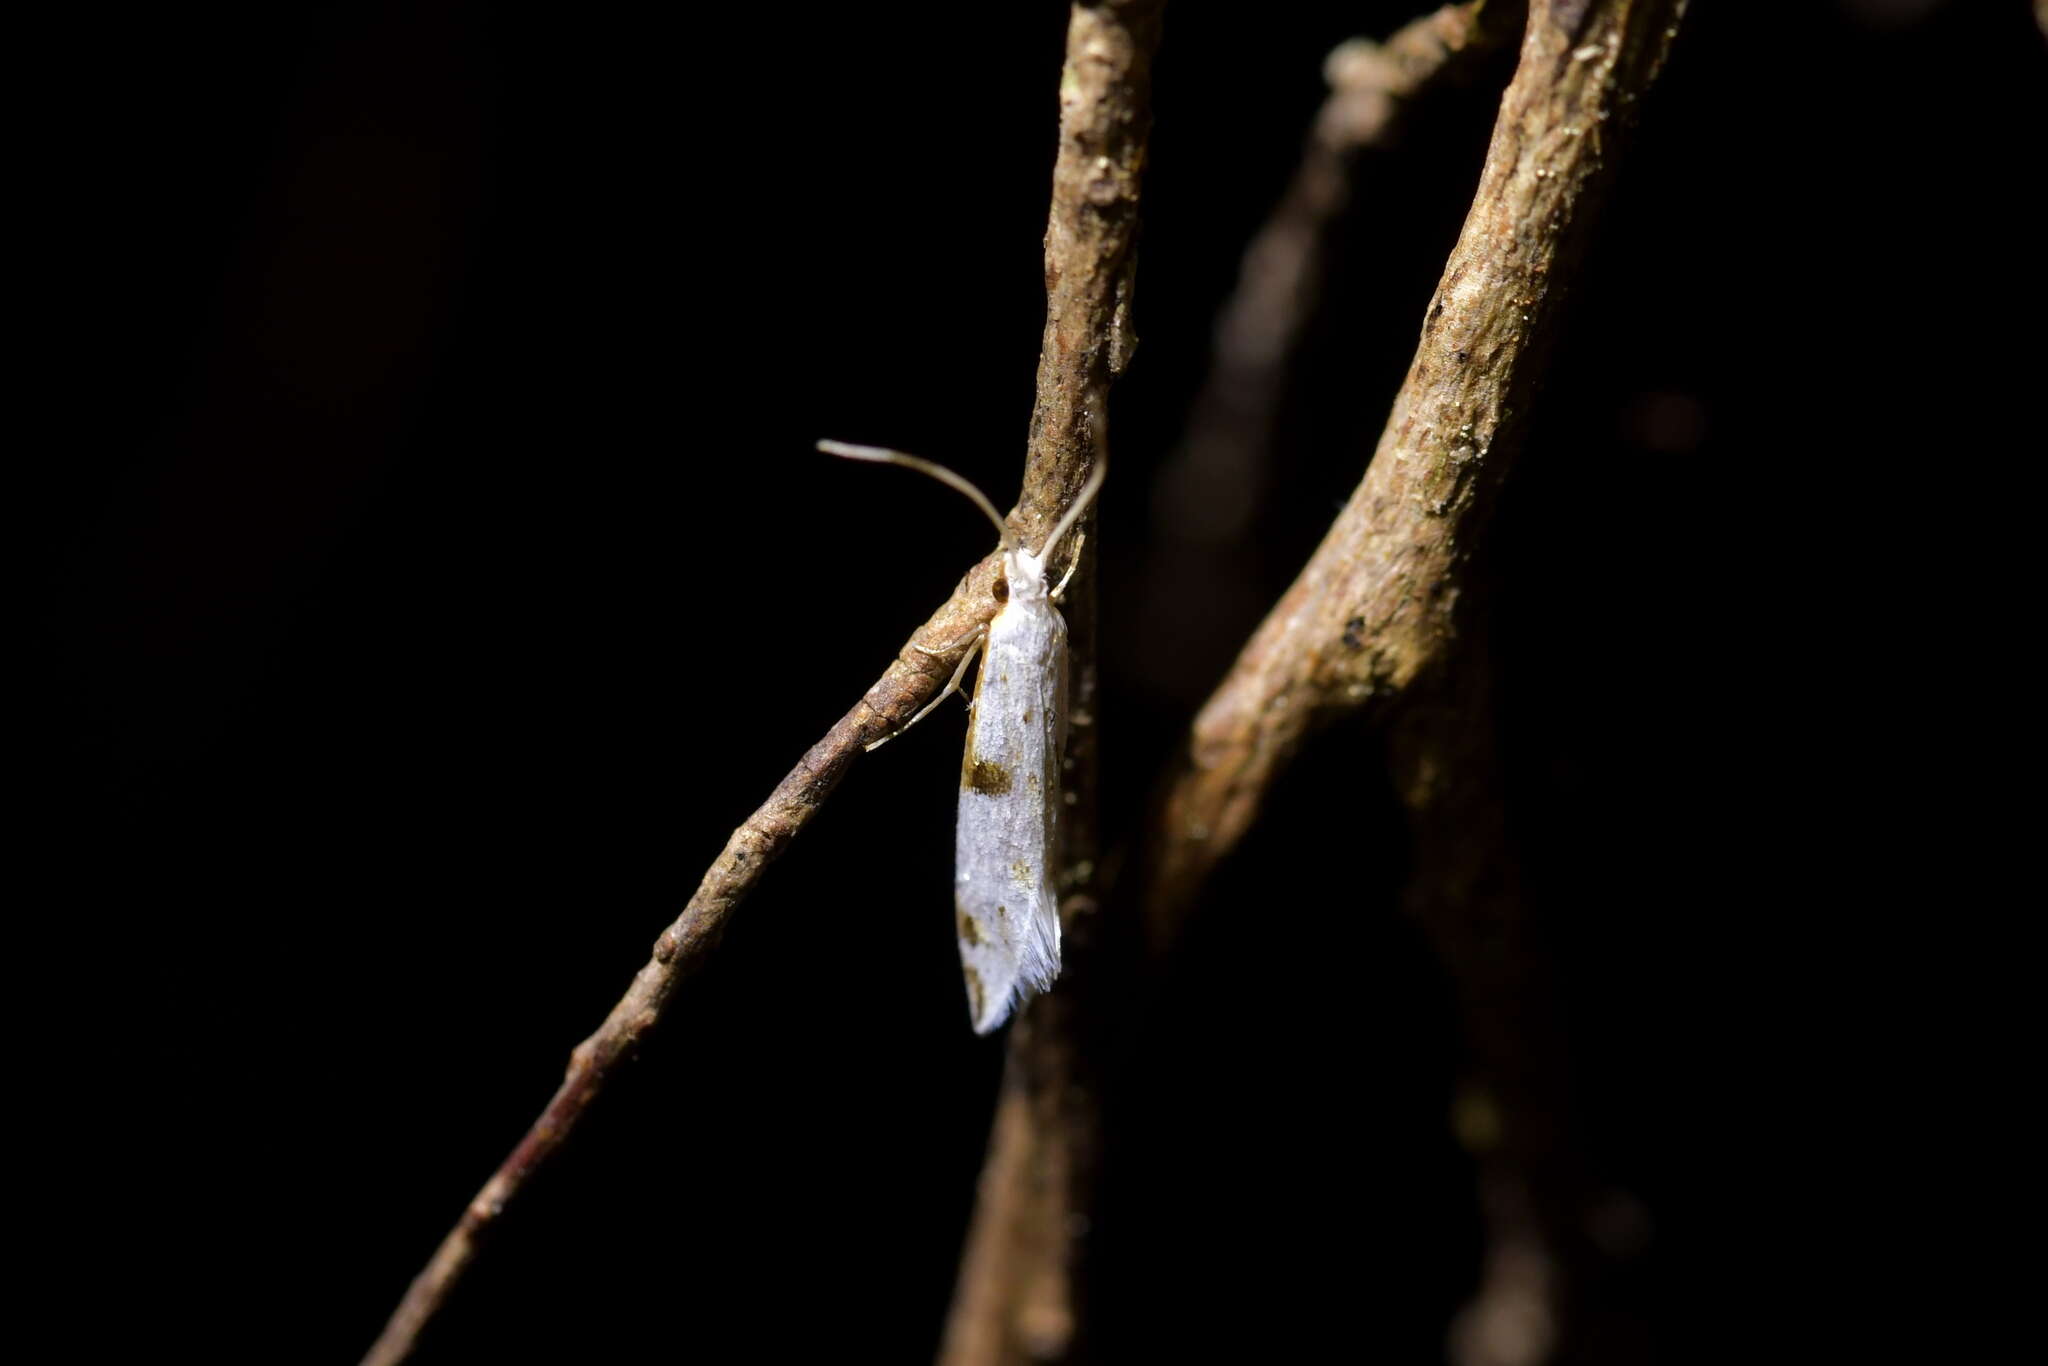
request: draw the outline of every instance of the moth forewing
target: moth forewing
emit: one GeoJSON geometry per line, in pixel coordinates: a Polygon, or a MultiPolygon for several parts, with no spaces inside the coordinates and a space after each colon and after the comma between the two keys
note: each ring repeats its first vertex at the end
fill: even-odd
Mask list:
{"type": "MultiPolygon", "coordinates": [[[[956,835],[956,924],[973,1026],[981,1034],[997,1028],[1027,995],[1047,989],[1060,970],[1060,926],[1057,894],[1067,682],[1066,628],[1045,573],[1058,547],[1100,490],[1107,462],[1101,449],[1084,484],[1035,553],[1022,546],[985,495],[950,469],[888,449],[821,440],[819,450],[853,459],[904,465],[944,482],[972,500],[995,527],[1002,544],[1004,604],[985,629],[962,771],[956,835]]],[[[964,656],[943,691],[901,728],[906,729],[956,689],[969,656],[964,656]]],[[[1079,561],[1079,539],[1068,557],[1068,576],[1079,561]]],[[[966,640],[940,650],[917,646],[926,655],[946,653],[966,640]]]]}
{"type": "Polygon", "coordinates": [[[968,742],[963,759],[956,836],[956,906],[960,947],[973,1027],[984,1034],[999,1026],[1026,995],[1049,988],[1060,967],[1060,929],[1056,883],[1059,855],[1060,782],[1066,705],[1066,627],[1047,594],[1041,565],[1027,551],[1006,555],[1008,599],[990,624],[975,690],[968,742]]]}

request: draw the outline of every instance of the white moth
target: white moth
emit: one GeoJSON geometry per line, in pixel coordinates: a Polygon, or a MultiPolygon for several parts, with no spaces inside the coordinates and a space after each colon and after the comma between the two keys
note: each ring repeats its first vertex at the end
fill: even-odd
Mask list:
{"type": "Polygon", "coordinates": [[[1052,554],[1098,492],[1106,465],[1100,457],[1080,493],[1035,554],[1017,541],[986,496],[965,479],[942,466],[890,450],[823,441],[818,449],[843,457],[903,465],[931,476],[965,494],[989,517],[1001,536],[1004,574],[997,591],[1003,605],[985,629],[943,650],[920,650],[937,655],[968,646],[946,688],[903,726],[906,730],[954,692],[978,650],[984,655],[970,706],[970,729],[962,767],[956,833],[956,927],[973,1028],[984,1035],[998,1027],[1027,995],[1047,990],[1060,969],[1061,930],[1055,881],[1060,855],[1061,774],[1067,718],[1066,624],[1055,606],[1079,562],[1080,540],[1058,587],[1049,587],[1047,570],[1052,554]]]}

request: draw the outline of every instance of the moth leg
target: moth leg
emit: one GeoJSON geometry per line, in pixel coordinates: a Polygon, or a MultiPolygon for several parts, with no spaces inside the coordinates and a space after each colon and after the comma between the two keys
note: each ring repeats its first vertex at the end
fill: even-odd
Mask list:
{"type": "Polygon", "coordinates": [[[956,640],[936,649],[926,647],[913,641],[911,647],[930,657],[938,657],[949,654],[955,650],[976,640],[984,634],[986,626],[977,626],[973,630],[956,640]]]}
{"type": "Polygon", "coordinates": [[[980,653],[984,642],[981,631],[977,630],[970,648],[964,653],[956,670],[940,693],[896,730],[864,746],[865,752],[871,752],[909,729],[951,695],[959,690],[960,682],[968,667],[980,653]]]}
{"type": "Polygon", "coordinates": [[[1078,533],[1067,571],[1058,584],[1052,591],[1050,596],[1056,603],[1062,597],[1077,569],[1085,541],[1085,532],[1078,533]]]}

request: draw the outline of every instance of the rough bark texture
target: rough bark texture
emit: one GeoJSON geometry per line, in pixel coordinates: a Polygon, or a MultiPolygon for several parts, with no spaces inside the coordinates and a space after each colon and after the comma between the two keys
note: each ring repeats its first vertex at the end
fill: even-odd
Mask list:
{"type": "Polygon", "coordinates": [[[1249,826],[1273,777],[1314,730],[1338,716],[1392,700],[1439,663],[1453,637],[1464,568],[1515,453],[1562,297],[1559,286],[1586,240],[1620,129],[1659,71],[1685,0],[1539,0],[1531,5],[1516,74],[1505,94],[1474,203],[1427,312],[1420,344],[1365,477],[1304,570],[1266,619],[1197,718],[1155,824],[1147,897],[1148,919],[1158,937],[1170,936],[1204,877],[1249,826]]]}
{"type": "Polygon", "coordinates": [[[1183,444],[1161,476],[1161,524],[1179,539],[1212,542],[1235,540],[1255,523],[1267,484],[1266,456],[1289,365],[1321,292],[1329,230],[1352,201],[1354,164],[1362,150],[1391,141],[1416,98],[1431,87],[1462,78],[1511,39],[1524,13],[1523,0],[1469,0],[1419,17],[1382,42],[1356,39],[1333,50],[1324,68],[1330,91],[1305,142],[1300,164],[1272,215],[1245,250],[1235,289],[1217,324],[1209,374],[1193,408],[1183,444]]]}
{"type": "MultiPolygon", "coordinates": [[[[1048,309],[1022,494],[1007,520],[1026,544],[1038,544],[1085,482],[1096,458],[1097,418],[1110,379],[1121,370],[1132,349],[1129,314],[1138,185],[1149,115],[1149,63],[1162,2],[1075,6],[1061,88],[1062,135],[1046,243],[1048,309]]],[[[573,1051],[564,1081],[538,1120],[480,1190],[412,1284],[363,1363],[390,1366],[407,1358],[510,1201],[567,1137],[613,1071],[657,1023],[680,983],[705,963],[733,911],[816,812],[867,744],[899,729],[949,678],[960,654],[924,654],[967,638],[994,614],[1001,557],[993,553],[975,566],[856,705],[815,745],[732,836],[677,919],[656,939],[651,957],[597,1031],[573,1051]]],[[[1093,623],[1091,572],[1082,570],[1068,599],[1074,667],[1073,790],[1084,795],[1070,823],[1070,846],[1093,869],[1093,623]]],[[[1050,1068],[1058,1046],[1030,1043],[1050,1030],[1021,1030],[1012,1049],[1037,1048],[1050,1068]]],[[[1068,879],[1084,898],[1088,874],[1068,879]]]]}
{"type": "MultiPolygon", "coordinates": [[[[1099,1155],[1101,1092],[1091,1044],[1103,1019],[1097,886],[1096,587],[1092,559],[1084,563],[1066,598],[1072,663],[1062,906],[1064,975],[1054,991],[1032,1002],[1012,1028],[1004,1083],[940,1358],[948,1366],[1071,1359],[1083,1349],[1086,1227],[1099,1155]]],[[[1065,471],[1064,497],[1073,496],[1099,438],[1101,397],[1136,345],[1130,322],[1140,186],[1150,125],[1150,75],[1164,0],[1073,5],[1061,84],[1061,126],[1046,247],[1048,307],[1030,435],[1029,471],[1065,471]]]]}

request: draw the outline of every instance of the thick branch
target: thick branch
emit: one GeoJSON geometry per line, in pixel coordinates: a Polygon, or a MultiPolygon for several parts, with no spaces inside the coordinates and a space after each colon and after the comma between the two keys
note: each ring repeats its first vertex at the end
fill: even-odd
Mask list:
{"type": "MultiPolygon", "coordinates": [[[[1095,416],[1110,377],[1120,371],[1133,346],[1127,323],[1138,185],[1146,128],[1144,80],[1160,5],[1154,2],[1076,8],[1062,83],[1062,142],[1046,244],[1048,315],[1022,493],[1008,520],[1027,543],[1037,544],[1083,485],[1095,460],[1095,416]]],[[[809,751],[762,805],[735,831],[679,917],[655,941],[652,956],[598,1030],[574,1050],[564,1081],[538,1120],[474,1198],[409,1289],[364,1361],[364,1366],[391,1366],[407,1358],[506,1207],[574,1128],[613,1070],[657,1023],[681,982],[705,963],[733,911],[816,812],[866,744],[901,727],[944,683],[958,659],[927,655],[912,644],[935,649],[961,640],[994,615],[999,558],[993,554],[975,566],[858,703],[809,751]]]]}
{"type": "Polygon", "coordinates": [[[1364,479],[1301,574],[1262,624],[1198,717],[1163,799],[1152,855],[1147,911],[1156,934],[1171,934],[1201,880],[1247,829],[1272,778],[1316,728],[1341,715],[1394,699],[1437,662],[1451,639],[1464,568],[1517,448],[1561,303],[1561,285],[1586,240],[1622,124],[1655,79],[1686,0],[1536,0],[1530,10],[1516,75],[1505,93],[1475,200],[1427,313],[1420,344],[1364,479]]]}
{"type": "MultiPolygon", "coordinates": [[[[1102,1017],[1097,868],[1096,592],[1092,569],[1084,566],[1067,600],[1072,667],[1062,870],[1063,974],[1057,990],[1032,1005],[1012,1028],[1005,1081],[940,1359],[948,1366],[1060,1360],[1074,1353],[1085,1321],[1085,1221],[1074,1216],[1090,1207],[1099,1146],[1101,1094],[1090,1045],[1102,1017]]],[[[1150,71],[1164,0],[1072,6],[1061,90],[1061,127],[1046,245],[1048,308],[1030,436],[1031,468],[1083,470],[1082,455],[1095,445],[1102,394],[1133,349],[1130,318],[1140,187],[1150,123],[1150,71]]]]}
{"type": "Polygon", "coordinates": [[[1150,65],[1165,0],[1098,0],[1072,5],[1060,92],[1061,122],[1045,248],[1047,307],[1027,457],[1027,483],[1058,488],[1062,508],[1076,493],[1092,466],[1096,432],[1095,404],[1126,365],[1137,341],[1130,325],[1139,191],[1150,124],[1150,65]]]}

